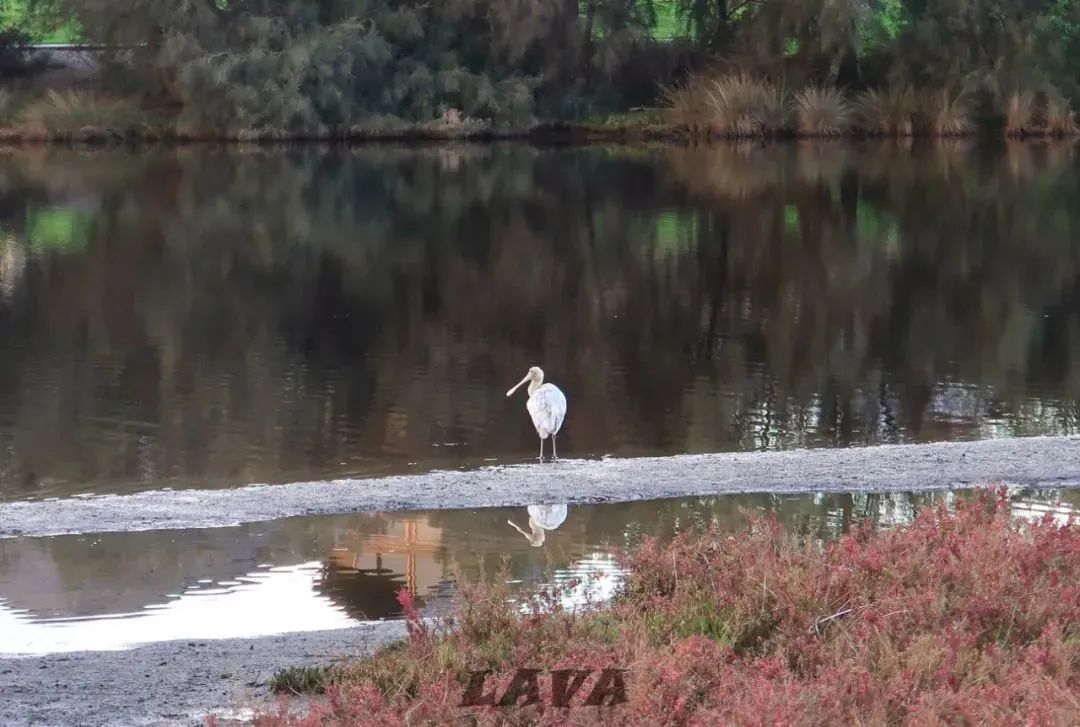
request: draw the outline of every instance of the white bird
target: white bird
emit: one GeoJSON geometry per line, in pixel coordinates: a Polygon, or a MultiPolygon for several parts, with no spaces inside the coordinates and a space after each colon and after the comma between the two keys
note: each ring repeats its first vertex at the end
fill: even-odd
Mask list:
{"type": "Polygon", "coordinates": [[[526,407],[540,439],[540,459],[543,459],[544,440],[550,436],[552,440],[552,451],[553,459],[557,459],[556,442],[555,438],[563,423],[567,409],[567,401],[562,391],[556,385],[543,383],[544,373],[539,367],[533,366],[519,383],[505,393],[507,397],[511,396],[515,391],[527,382],[529,397],[526,407]]]}
{"type": "Polygon", "coordinates": [[[543,545],[548,530],[554,530],[563,524],[567,516],[567,505],[565,503],[550,505],[531,505],[527,508],[529,515],[529,533],[510,520],[506,521],[527,539],[533,547],[539,547],[543,545]]]}

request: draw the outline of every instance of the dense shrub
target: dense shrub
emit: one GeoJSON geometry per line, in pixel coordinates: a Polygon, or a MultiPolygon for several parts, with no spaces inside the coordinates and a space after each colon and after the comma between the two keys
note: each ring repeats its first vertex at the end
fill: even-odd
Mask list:
{"type": "Polygon", "coordinates": [[[37,5],[54,5],[77,19],[89,39],[123,47],[106,59],[107,81],[116,88],[152,97],[178,110],[180,128],[187,133],[331,133],[355,126],[370,128],[402,123],[427,124],[452,111],[494,130],[528,127],[539,110],[546,114],[590,113],[601,103],[612,109],[653,100],[657,85],[688,61],[684,43],[661,47],[648,41],[650,19],[633,0],[596,0],[587,19],[577,4],[558,0],[524,3],[513,0],[452,0],[448,2],[369,0],[240,0],[226,3],[207,0],[178,4],[161,0],[136,0],[121,7],[103,0],[38,0],[37,5]]]}
{"type": "Polygon", "coordinates": [[[213,130],[270,129],[317,132],[373,123],[388,117],[414,122],[432,121],[455,109],[467,118],[485,119],[500,128],[523,127],[532,123],[534,78],[509,74],[477,73],[453,63],[452,54],[438,66],[402,53],[402,45],[424,43],[421,21],[409,22],[400,17],[394,22],[364,24],[350,20],[331,26],[319,26],[303,30],[263,19],[250,22],[252,39],[246,51],[196,55],[179,63],[177,92],[182,108],[180,129],[195,133],[213,130]]]}

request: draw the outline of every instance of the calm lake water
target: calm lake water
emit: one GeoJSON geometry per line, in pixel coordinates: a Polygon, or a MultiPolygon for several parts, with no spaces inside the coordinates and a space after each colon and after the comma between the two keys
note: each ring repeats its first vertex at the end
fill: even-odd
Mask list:
{"type": "MultiPolygon", "coordinates": [[[[920,505],[949,504],[968,493],[743,495],[569,507],[563,524],[548,533],[542,547],[533,547],[506,520],[528,529],[526,507],[301,517],[231,528],[0,539],[0,654],[116,649],[159,640],[246,637],[348,626],[360,620],[401,616],[395,593],[408,586],[429,612],[447,604],[457,582],[497,577],[504,567],[511,582],[520,586],[560,584],[579,578],[584,584],[567,596],[568,604],[609,597],[619,585],[623,571],[615,554],[649,535],[667,537],[676,532],[715,526],[735,532],[746,526],[745,513],[774,513],[782,523],[811,537],[829,539],[868,517],[884,528],[909,522],[920,505]]],[[[1068,518],[1080,509],[1080,490],[1015,490],[1010,493],[1014,518],[1068,518]]]]}
{"type": "Polygon", "coordinates": [[[531,458],[537,445],[520,398],[503,395],[535,363],[568,393],[570,409],[559,452],[574,457],[825,446],[1075,432],[1080,428],[1080,300],[1080,168],[1069,144],[927,145],[780,144],[693,148],[537,148],[521,145],[341,149],[194,149],[129,152],[32,149],[0,154],[0,498],[13,499],[166,487],[218,487],[477,465],[531,458]]]}

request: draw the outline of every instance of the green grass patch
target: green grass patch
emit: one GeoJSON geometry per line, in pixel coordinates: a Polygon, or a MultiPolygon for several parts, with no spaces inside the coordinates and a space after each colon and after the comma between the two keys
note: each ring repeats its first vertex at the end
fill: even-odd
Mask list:
{"type": "Polygon", "coordinates": [[[334,680],[336,673],[333,666],[319,665],[321,666],[296,666],[280,669],[270,678],[269,685],[272,691],[279,694],[305,695],[322,694],[334,680]]]}
{"type": "Polygon", "coordinates": [[[29,9],[27,0],[3,0],[0,4],[0,28],[16,28],[28,33],[31,43],[40,44],[61,44],[82,42],[84,36],[81,28],[75,20],[35,15],[29,9]]]}

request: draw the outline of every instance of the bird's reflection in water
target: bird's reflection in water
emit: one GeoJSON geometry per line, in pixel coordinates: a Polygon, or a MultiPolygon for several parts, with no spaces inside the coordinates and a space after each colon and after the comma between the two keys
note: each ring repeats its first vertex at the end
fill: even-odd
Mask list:
{"type": "Polygon", "coordinates": [[[529,531],[524,530],[512,521],[506,522],[523,535],[533,547],[539,547],[544,544],[547,531],[557,529],[565,522],[567,515],[567,504],[537,505],[531,505],[527,508],[529,516],[529,531]]]}

